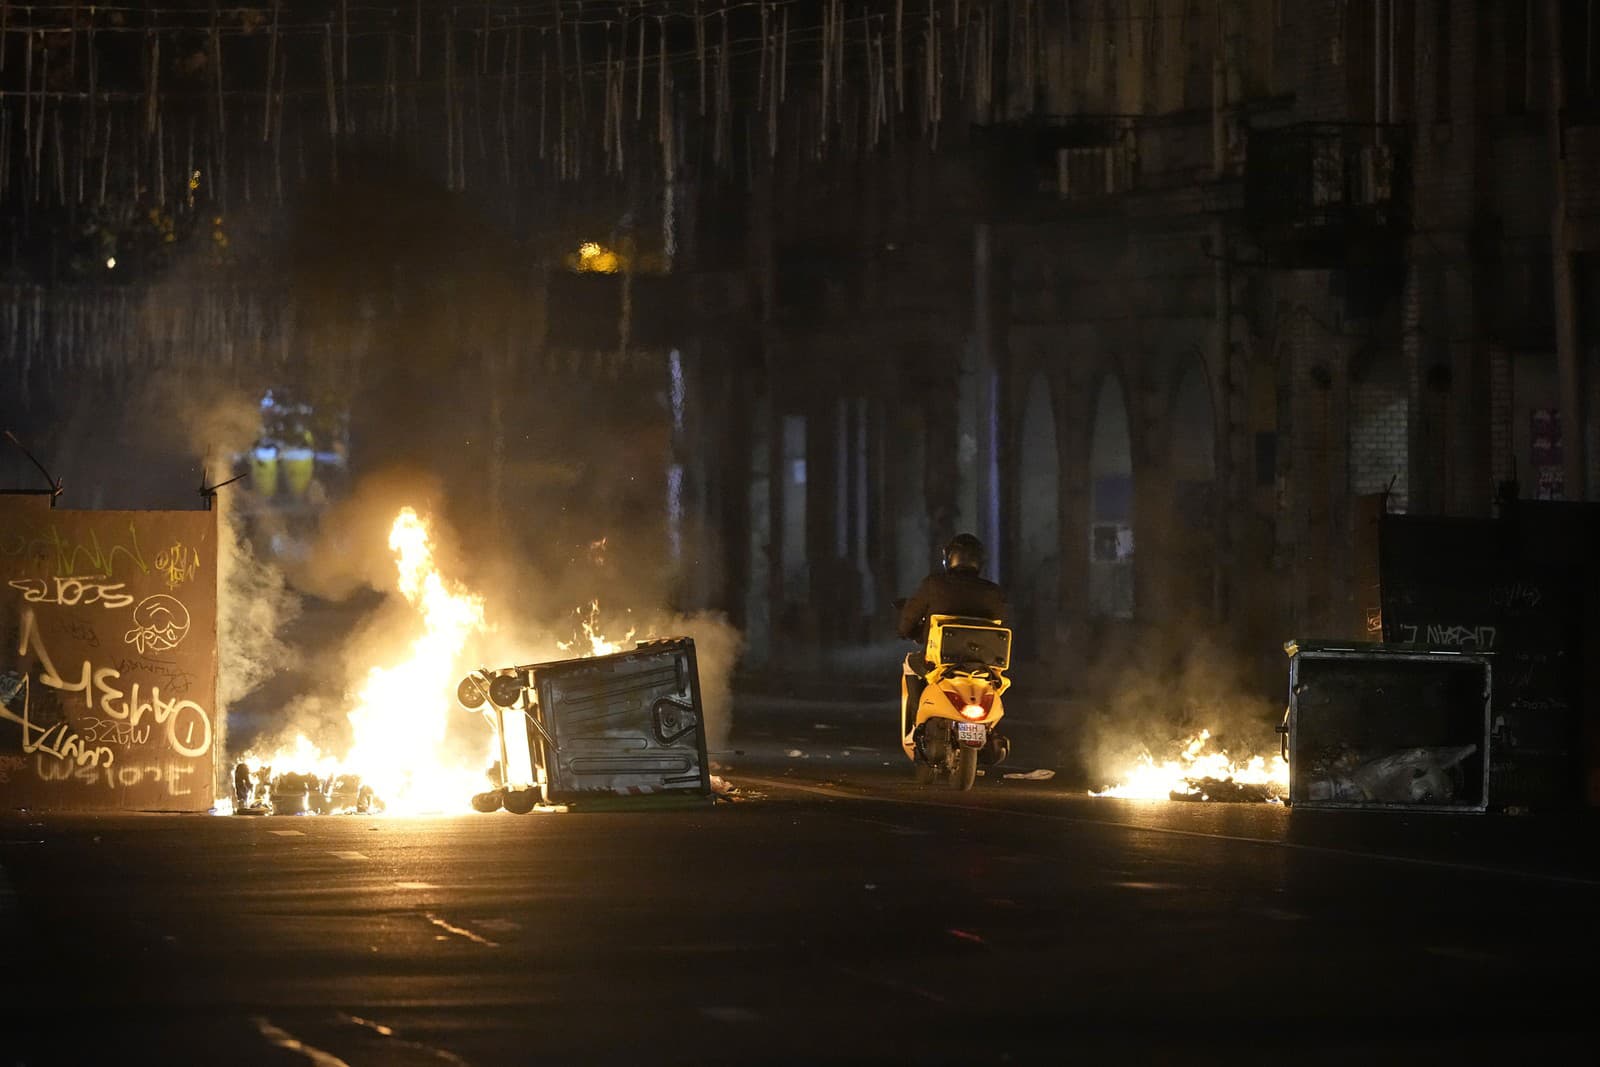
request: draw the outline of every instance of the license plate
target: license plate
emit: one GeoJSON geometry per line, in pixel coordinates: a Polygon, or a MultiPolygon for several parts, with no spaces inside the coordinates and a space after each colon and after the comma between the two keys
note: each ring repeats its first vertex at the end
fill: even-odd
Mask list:
{"type": "Polygon", "coordinates": [[[981,723],[960,722],[956,724],[958,741],[964,745],[981,746],[986,742],[986,726],[981,723]]]}

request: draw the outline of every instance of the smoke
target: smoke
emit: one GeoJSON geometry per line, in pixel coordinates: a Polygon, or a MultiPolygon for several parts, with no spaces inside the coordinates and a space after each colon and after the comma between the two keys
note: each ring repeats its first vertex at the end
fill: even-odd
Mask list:
{"type": "MultiPolygon", "coordinates": [[[[217,685],[214,736],[219,782],[227,776],[223,758],[229,747],[229,729],[236,708],[262,684],[281,673],[292,653],[284,638],[301,612],[301,602],[277,567],[257,555],[247,521],[237,506],[238,490],[224,485],[210,499],[217,516],[217,685]]],[[[260,420],[258,404],[235,387],[208,380],[178,382],[159,375],[145,383],[143,401],[150,409],[168,414],[166,424],[182,428],[186,453],[201,459],[204,486],[218,486],[232,478],[231,456],[248,448],[259,432],[260,420]]]]}
{"type": "Polygon", "coordinates": [[[1283,708],[1263,696],[1259,683],[1252,685],[1248,662],[1209,636],[1186,631],[1178,635],[1147,635],[1133,647],[1107,648],[1085,674],[1082,689],[1090,710],[1082,719],[1079,739],[1084,768],[1094,789],[1113,784],[1146,752],[1157,760],[1175,757],[1184,742],[1204,728],[1212,732],[1214,748],[1227,751],[1236,760],[1275,753],[1278,745],[1273,728],[1283,708]]]}
{"type": "MultiPolygon", "coordinates": [[[[353,161],[336,186],[312,187],[282,229],[276,217],[260,219],[259,270],[271,322],[253,325],[199,264],[181,265],[150,291],[144,330],[171,341],[172,362],[131,368],[109,358],[106,382],[67,407],[42,452],[60,445],[61,473],[89,506],[194,507],[198,462],[212,486],[233,476],[232,462],[263,434],[260,398],[268,390],[343,420],[349,472],[328,483],[330,506],[285,508],[256,498],[248,481],[219,490],[218,756],[304,735],[331,752],[345,752],[352,732],[347,714],[369,671],[406,653],[418,627],[417,612],[397,594],[388,531],[402,505],[414,507],[431,522],[438,568],[446,579],[484,596],[488,629],[471,640],[457,668],[539,662],[577,654],[593,602],[599,604],[596,629],[611,641],[683,633],[696,639],[710,748],[725,747],[732,720],[730,686],[741,635],[719,615],[685,613],[674,592],[684,585],[666,549],[667,470],[675,447],[664,352],[547,351],[542,270],[568,246],[573,220],[551,220],[545,232],[515,238],[477,215],[471,201],[412,177],[353,161]],[[131,443],[116,451],[92,446],[108,438],[131,443]]],[[[449,744],[475,760],[483,755],[484,724],[455,708],[449,744]]],[[[597,297],[594,307],[550,309],[586,321],[616,315],[597,297]]],[[[229,221],[242,234],[250,225],[243,208],[229,221]]],[[[608,236],[581,219],[584,239],[608,236]]],[[[123,339],[102,338],[108,357],[123,339]]]]}
{"type": "Polygon", "coordinates": [[[463,566],[457,551],[459,544],[442,512],[443,483],[435,474],[422,468],[396,466],[377,471],[361,479],[348,496],[332,504],[322,516],[301,558],[286,564],[294,587],[309,595],[332,601],[344,601],[363,589],[389,594],[395,587],[395,562],[388,546],[390,529],[402,507],[411,507],[429,521],[436,562],[445,574],[460,578],[463,566]]]}
{"type": "Polygon", "coordinates": [[[663,636],[685,636],[694,640],[700,685],[707,749],[713,756],[728,749],[733,722],[732,689],[733,672],[743,648],[743,636],[722,614],[708,612],[670,618],[663,625],[663,636]]]}

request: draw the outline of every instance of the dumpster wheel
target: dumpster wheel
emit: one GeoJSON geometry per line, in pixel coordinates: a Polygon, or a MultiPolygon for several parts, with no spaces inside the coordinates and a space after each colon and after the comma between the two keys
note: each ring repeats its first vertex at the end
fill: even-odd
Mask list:
{"type": "Polygon", "coordinates": [[[505,790],[503,794],[504,805],[508,811],[518,814],[527,814],[533,810],[538,800],[538,792],[533,788],[517,790],[505,790]]]}

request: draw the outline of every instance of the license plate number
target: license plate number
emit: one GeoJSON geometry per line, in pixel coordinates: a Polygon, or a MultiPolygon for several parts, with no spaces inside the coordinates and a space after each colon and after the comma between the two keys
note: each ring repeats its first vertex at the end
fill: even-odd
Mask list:
{"type": "Polygon", "coordinates": [[[986,726],[981,723],[973,723],[961,722],[956,724],[957,728],[957,740],[964,744],[980,746],[986,742],[986,726]]]}

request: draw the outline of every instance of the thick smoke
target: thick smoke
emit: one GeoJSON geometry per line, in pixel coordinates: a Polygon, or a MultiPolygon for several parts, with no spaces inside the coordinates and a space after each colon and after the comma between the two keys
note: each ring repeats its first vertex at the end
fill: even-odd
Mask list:
{"type": "Polygon", "coordinates": [[[1090,710],[1082,717],[1080,738],[1083,766],[1094,789],[1113,784],[1146,752],[1157,761],[1174,758],[1187,740],[1204,728],[1212,733],[1212,748],[1228,752],[1235,760],[1276,753],[1278,743],[1273,727],[1283,707],[1264,695],[1259,680],[1236,652],[1190,630],[1166,639],[1148,635],[1132,647],[1105,654],[1085,674],[1081,691],[1090,710]]]}
{"type": "MultiPolygon", "coordinates": [[[[228,479],[262,431],[261,397],[268,389],[328,408],[348,407],[349,475],[321,516],[285,516],[251,501],[248,481],[219,491],[219,694],[218,761],[304,735],[330,752],[343,752],[349,741],[348,711],[369,670],[403,655],[420,622],[398,593],[388,531],[402,505],[428,518],[442,576],[484,596],[488,630],[471,641],[459,669],[558,659],[586,651],[584,621],[610,641],[685,633],[696,638],[711,749],[725,748],[731,723],[729,689],[741,637],[720,615],[682,614],[673,592],[683,584],[667,549],[666,470],[674,443],[662,353],[547,352],[540,266],[572,236],[553,225],[534,251],[474,215],[469,199],[353,161],[341,180],[298,206],[283,240],[259,242],[260,277],[283,281],[287,311],[269,326],[282,359],[234,362],[219,352],[192,353],[168,366],[117,369],[117,338],[107,338],[107,379],[38,416],[40,453],[55,460],[77,507],[195,507],[202,464],[209,485],[228,479]],[[113,439],[132,443],[117,452],[88,444],[113,439]]],[[[203,307],[208,279],[186,269],[152,291],[151,305],[203,307]]],[[[475,760],[487,749],[483,723],[456,708],[451,742],[475,760]]],[[[161,315],[151,315],[152,332],[177,337],[161,315]]],[[[608,238],[585,224],[583,237],[608,238]]]]}

